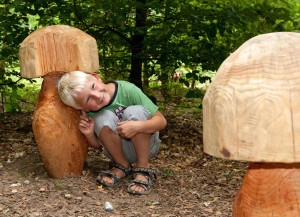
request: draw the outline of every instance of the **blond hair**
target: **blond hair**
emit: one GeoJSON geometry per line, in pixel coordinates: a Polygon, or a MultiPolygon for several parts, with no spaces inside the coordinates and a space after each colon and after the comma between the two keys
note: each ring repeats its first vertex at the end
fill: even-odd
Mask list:
{"type": "Polygon", "coordinates": [[[76,103],[75,99],[82,90],[84,87],[87,81],[92,75],[81,71],[71,71],[66,73],[62,76],[58,82],[57,86],[58,90],[58,93],[62,101],[67,105],[76,109],[83,109],[76,103]]]}

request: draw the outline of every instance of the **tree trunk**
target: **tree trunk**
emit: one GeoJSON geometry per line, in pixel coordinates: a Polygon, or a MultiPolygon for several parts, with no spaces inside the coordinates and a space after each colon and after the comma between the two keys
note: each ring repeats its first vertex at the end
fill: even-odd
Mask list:
{"type": "Polygon", "coordinates": [[[296,217],[300,216],[300,210],[299,206],[300,196],[300,163],[251,163],[248,170],[245,175],[241,187],[236,196],[233,207],[233,217],[296,217]]]}
{"type": "Polygon", "coordinates": [[[136,9],[136,20],[135,29],[136,29],[132,37],[132,45],[131,50],[132,48],[131,61],[131,68],[130,72],[129,81],[133,83],[142,89],[142,67],[143,59],[142,54],[144,47],[144,39],[147,33],[147,29],[146,25],[147,15],[146,0],[137,0],[138,5],[136,9]]]}

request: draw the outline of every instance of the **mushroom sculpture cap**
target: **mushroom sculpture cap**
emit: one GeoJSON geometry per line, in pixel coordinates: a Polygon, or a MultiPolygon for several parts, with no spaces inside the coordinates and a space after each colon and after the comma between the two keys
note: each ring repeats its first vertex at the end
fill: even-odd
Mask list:
{"type": "Polygon", "coordinates": [[[204,152],[216,157],[227,159],[257,162],[278,162],[289,163],[300,162],[300,33],[284,32],[275,32],[266,34],[259,35],[247,41],[226,59],[221,65],[217,72],[216,76],[205,94],[203,101],[203,128],[204,152]]]}
{"type": "Polygon", "coordinates": [[[52,26],[48,26],[37,30],[32,33],[21,43],[19,51],[19,57],[21,72],[21,76],[28,78],[41,77],[51,72],[80,70],[91,73],[98,71],[99,67],[98,50],[96,40],[86,33],[76,28],[65,25],[54,25],[52,26]]]}

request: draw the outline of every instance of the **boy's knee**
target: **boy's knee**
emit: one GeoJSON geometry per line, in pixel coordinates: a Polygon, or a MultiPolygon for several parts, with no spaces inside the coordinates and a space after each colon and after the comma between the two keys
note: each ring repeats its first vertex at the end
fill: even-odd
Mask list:
{"type": "Polygon", "coordinates": [[[150,114],[149,111],[142,106],[138,105],[133,105],[135,106],[130,106],[125,109],[123,113],[123,118],[127,120],[146,120],[150,118],[150,114]]]}
{"type": "Polygon", "coordinates": [[[100,133],[100,131],[104,128],[102,127],[107,127],[111,129],[112,131],[116,131],[116,127],[119,120],[118,119],[114,113],[106,110],[101,112],[94,117],[95,127],[95,132],[98,137],[100,133]]]}

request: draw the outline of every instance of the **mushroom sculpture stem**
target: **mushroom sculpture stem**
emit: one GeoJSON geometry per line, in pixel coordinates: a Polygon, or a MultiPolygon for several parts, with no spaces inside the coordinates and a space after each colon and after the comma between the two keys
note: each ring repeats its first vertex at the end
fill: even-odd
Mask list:
{"type": "Polygon", "coordinates": [[[75,110],[74,109],[63,104],[58,95],[56,86],[58,79],[62,76],[62,72],[53,72],[44,76],[44,78],[39,96],[35,108],[32,124],[36,142],[37,143],[42,160],[47,171],[50,176],[55,178],[59,178],[72,173],[76,175],[81,175],[87,153],[87,147],[85,137],[78,131],[79,118],[80,112],[75,110]]]}
{"type": "Polygon", "coordinates": [[[234,201],[233,208],[233,217],[284,217],[293,217],[300,216],[299,202],[300,200],[300,163],[291,163],[287,164],[281,163],[250,163],[249,167],[245,175],[241,186],[234,201]]]}

